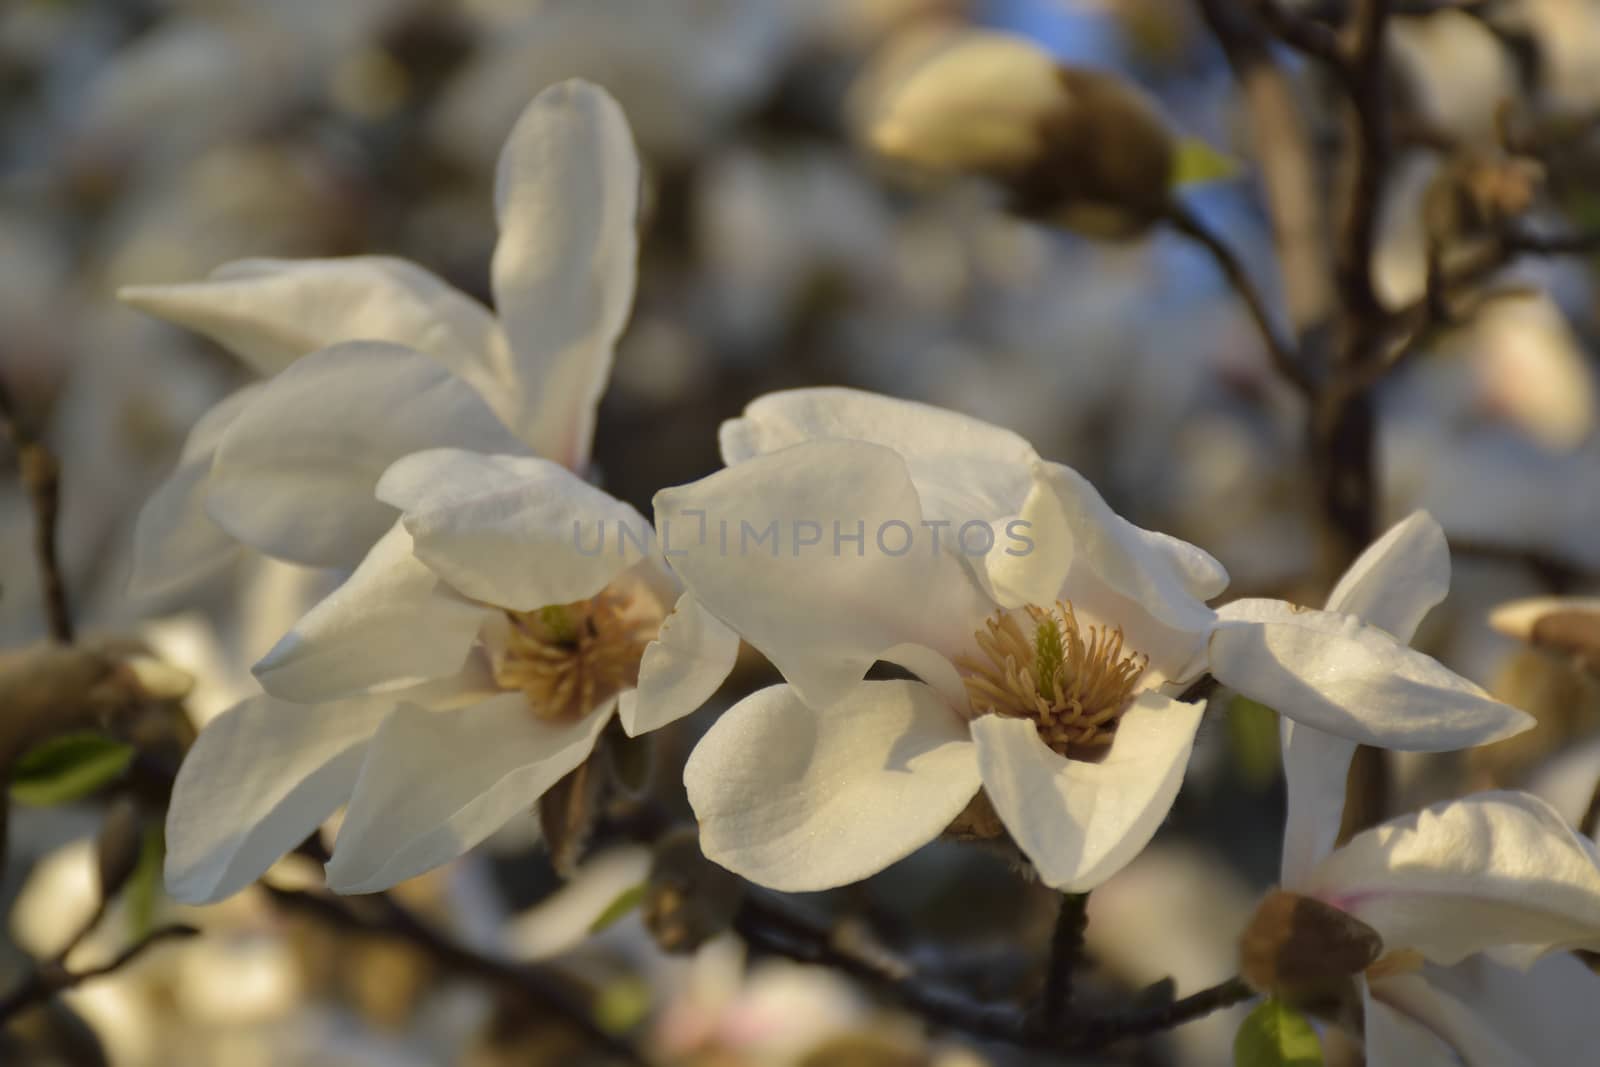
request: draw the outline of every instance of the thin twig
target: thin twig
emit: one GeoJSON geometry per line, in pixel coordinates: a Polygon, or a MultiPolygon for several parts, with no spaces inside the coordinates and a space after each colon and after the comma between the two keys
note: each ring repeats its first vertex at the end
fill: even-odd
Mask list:
{"type": "Polygon", "coordinates": [[[57,548],[57,533],[59,509],[59,465],[53,454],[28,431],[20,417],[10,391],[0,381],[0,433],[10,444],[15,454],[21,480],[29,497],[34,517],[34,552],[49,633],[54,640],[67,645],[73,641],[73,628],[57,548]]]}
{"type": "Polygon", "coordinates": [[[445,937],[386,894],[370,897],[342,899],[318,892],[290,890],[262,883],[262,888],[283,908],[303,913],[340,928],[406,942],[452,973],[485,981],[529,1003],[543,1007],[570,1023],[595,1045],[635,1065],[648,1063],[636,1047],[596,1023],[591,995],[577,981],[542,967],[520,965],[481,955],[445,937]]]}
{"type": "Polygon", "coordinates": [[[156,945],[167,941],[193,937],[200,932],[193,927],[181,924],[175,924],[156,929],[140,940],[124,949],[108,963],[78,971],[70,971],[55,960],[38,966],[18,988],[0,1000],[0,1026],[31,1007],[45,1003],[59,993],[119,970],[156,945]]]}
{"type": "Polygon", "coordinates": [[[1204,248],[1216,263],[1230,285],[1244,303],[1264,341],[1273,365],[1284,378],[1305,394],[1311,392],[1313,384],[1292,342],[1283,336],[1273,321],[1271,312],[1249,275],[1242,261],[1224,239],[1209,227],[1186,205],[1176,202],[1171,206],[1170,219],[1175,229],[1204,248]]]}
{"type": "Polygon", "coordinates": [[[1593,837],[1600,833],[1600,781],[1597,781],[1586,809],[1578,825],[1581,833],[1593,837]]]}
{"type": "MultiPolygon", "coordinates": [[[[1356,133],[1354,140],[1354,174],[1339,242],[1338,263],[1341,290],[1347,311],[1358,326],[1381,315],[1381,306],[1374,283],[1372,265],[1389,159],[1388,80],[1385,59],[1385,33],[1390,13],[1390,0],[1358,0],[1353,18],[1354,36],[1342,81],[1349,93],[1356,133]]],[[[1363,362],[1369,331],[1359,328],[1352,330],[1344,361],[1348,366],[1363,362]]]]}
{"type": "Polygon", "coordinates": [[[747,897],[735,919],[735,929],[753,950],[829,967],[854,978],[934,1026],[956,1031],[968,1036],[1046,1052],[1091,1052],[1123,1039],[1163,1032],[1249,998],[1254,992],[1237,978],[1164,1005],[1099,1016],[1074,1015],[1046,1026],[1038,1016],[1009,1003],[988,1003],[921,981],[906,967],[855,951],[835,938],[828,928],[752,893],[747,897]]]}

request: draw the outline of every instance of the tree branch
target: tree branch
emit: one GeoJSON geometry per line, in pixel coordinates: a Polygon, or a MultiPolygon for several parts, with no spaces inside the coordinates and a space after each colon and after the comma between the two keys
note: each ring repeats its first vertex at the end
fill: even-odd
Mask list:
{"type": "Polygon", "coordinates": [[[19,417],[13,398],[4,383],[0,381],[0,433],[10,444],[15,454],[21,481],[29,498],[34,516],[34,549],[48,630],[53,639],[64,644],[73,641],[73,630],[62,573],[57,552],[57,532],[59,508],[59,465],[53,454],[28,431],[19,417]]]}
{"type": "Polygon", "coordinates": [[[45,1003],[59,993],[119,970],[159,943],[196,936],[200,932],[192,926],[174,924],[157,929],[122,951],[108,963],[79,971],[70,971],[56,960],[37,966],[21,986],[0,1000],[0,1027],[31,1007],[45,1003]]]}
{"type": "Polygon", "coordinates": [[[1063,893],[1061,897],[1052,939],[1050,960],[1040,1000],[1039,1015],[1042,1023],[1053,1030],[1070,1022],[1073,1011],[1074,971],[1082,956],[1088,920],[1087,912],[1088,894],[1063,893]]]}

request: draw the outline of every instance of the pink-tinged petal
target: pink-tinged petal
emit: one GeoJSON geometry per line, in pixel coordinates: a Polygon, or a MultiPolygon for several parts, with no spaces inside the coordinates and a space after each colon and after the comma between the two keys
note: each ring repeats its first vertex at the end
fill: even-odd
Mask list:
{"type": "Polygon", "coordinates": [[[612,96],[590,83],[572,79],[542,91],[518,120],[499,158],[495,201],[501,232],[491,267],[494,295],[510,348],[491,362],[455,365],[458,372],[478,387],[513,428],[537,453],[579,471],[587,466],[596,408],[610,372],[614,345],[629,315],[635,285],[640,167],[626,120],[612,96]]]}
{"type": "Polygon", "coordinates": [[[1064,758],[1043,743],[1032,720],[986,715],[971,724],[985,791],[1015,841],[1033,863],[1045,885],[1067,892],[1086,892],[1108,879],[1134,858],[1152,838],[1169,811],[1180,787],[1205,704],[1181,703],[1146,690],[1121,717],[1111,748],[1099,764],[1064,758]]]}
{"type": "Polygon", "coordinates": [[[382,698],[367,698],[311,707],[263,696],[249,698],[213,719],[200,733],[176,776],[166,822],[165,882],[168,893],[186,904],[210,903],[232,895],[260,877],[278,859],[301,842],[350,797],[368,741],[394,704],[382,698]]]}
{"type": "Polygon", "coordinates": [[[873,875],[937,837],[967,805],[979,787],[977,762],[965,722],[930,687],[911,681],[863,682],[825,711],[803,704],[793,687],[780,685],[756,692],[723,714],[697,745],[683,775],[707,857],[753,882],[782,891],[811,891],[845,885],[873,875]]]}
{"type": "Polygon", "coordinates": [[[309,702],[337,699],[380,686],[420,682],[459,672],[490,609],[462,598],[413,555],[411,537],[398,522],[379,541],[346,582],[310,610],[252,669],[265,690],[281,698],[309,702]]]}
{"type": "Polygon", "coordinates": [[[739,637],[685,592],[663,623],[656,639],[648,645],[641,659],[638,688],[622,693],[619,699],[619,719],[630,737],[663,727],[698,709],[713,694],[732,671],[739,651],[739,637]]]}
{"type": "Polygon", "coordinates": [[[213,338],[263,375],[273,375],[308,353],[343,342],[365,340],[403,344],[451,365],[501,344],[498,325],[487,309],[416,264],[393,257],[361,256],[344,258],[295,260],[251,259],[225,264],[205,282],[123,288],[117,295],[125,304],[213,338]]]}
{"type": "Polygon", "coordinates": [[[865,442],[831,439],[805,443],[753,459],[686,486],[661,491],[655,498],[657,526],[665,556],[700,603],[774,662],[807,702],[822,707],[851,690],[875,660],[897,645],[918,644],[947,653],[970,646],[973,632],[992,607],[955,555],[934,549],[903,459],[894,451],[865,442]]]}
{"type": "Polygon", "coordinates": [[[1592,846],[1582,839],[1544,801],[1525,793],[1487,792],[1440,804],[1363,832],[1324,859],[1296,891],[1317,896],[1361,919],[1379,932],[1388,950],[1415,949],[1433,962],[1449,965],[1486,949],[1524,968],[1553,949],[1600,944],[1600,867],[1592,846]]]}
{"type": "Polygon", "coordinates": [[[205,498],[210,517],[240,540],[280,559],[317,566],[351,567],[394,521],[396,511],[373,496],[380,476],[397,458],[433,447],[455,447],[481,452],[525,453],[525,447],[504,428],[471,388],[421,353],[392,344],[353,341],[307,355],[264,386],[221,436],[205,498]]]}
{"type": "Polygon", "coordinates": [[[213,406],[191,429],[175,468],[142,507],[135,529],[130,593],[140,596],[156,596],[177,591],[190,582],[216,571],[238,557],[241,546],[206,515],[205,502],[215,451],[225,432],[261,389],[254,385],[239,389],[213,406]]]}
{"type": "Polygon", "coordinates": [[[647,556],[654,537],[650,525],[636,510],[586,482],[558,463],[530,456],[490,455],[455,449],[436,449],[405,456],[388,469],[377,485],[377,498],[402,510],[402,522],[414,538],[416,556],[465,596],[519,611],[585,599],[600,591],[618,574],[647,556]]]}
{"type": "Polygon", "coordinates": [[[404,703],[382,723],[371,741],[327,870],[329,888],[341,893],[374,893],[456,859],[515,817],[526,816],[542,794],[586,759],[615,708],[613,700],[573,722],[546,722],[533,715],[522,695],[513,692],[458,711],[430,711],[404,703]]]}
{"type": "Polygon", "coordinates": [[[1484,690],[1380,629],[1351,616],[1302,608],[1282,601],[1251,599],[1226,604],[1217,611],[1221,623],[1209,639],[1209,663],[1212,674],[1223,684],[1305,725],[1360,743],[1406,751],[1447,751],[1500,740],[1532,727],[1534,721],[1524,713],[1492,699],[1484,690]]]}
{"type": "Polygon", "coordinates": [[[1389,633],[1399,641],[1409,643],[1424,616],[1447,595],[1450,578],[1450,558],[1445,536],[1438,523],[1426,511],[1417,511],[1388,530],[1354,561],[1331,592],[1325,610],[1354,616],[1389,633]]]}
{"type": "Polygon", "coordinates": [[[1287,791],[1287,808],[1281,857],[1281,885],[1292,888],[1308,877],[1311,870],[1334,849],[1343,817],[1349,768],[1357,743],[1284,718],[1279,719],[1281,746],[1287,791]]]}

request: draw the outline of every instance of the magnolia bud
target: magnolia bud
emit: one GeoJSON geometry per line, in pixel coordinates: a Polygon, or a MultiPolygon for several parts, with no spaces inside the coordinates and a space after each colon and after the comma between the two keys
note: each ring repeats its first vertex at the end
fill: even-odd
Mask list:
{"type": "Polygon", "coordinates": [[[1256,989],[1301,999],[1315,995],[1364,970],[1379,958],[1383,947],[1379,933],[1353,916],[1321,900],[1278,889],[1265,896],[1240,940],[1240,975],[1256,989]]]}
{"type": "Polygon", "coordinates": [[[688,953],[731,927],[743,896],[743,885],[737,877],[706,859],[700,848],[696,830],[691,829],[670,833],[658,842],[642,905],[643,921],[661,949],[670,953],[688,953]]]}
{"type": "Polygon", "coordinates": [[[1135,237],[1166,214],[1176,155],[1175,144],[1151,98],[1128,82],[1108,73],[1059,66],[1052,56],[1025,40],[997,33],[962,32],[919,44],[915,57],[893,56],[874,80],[867,138],[881,155],[932,173],[979,175],[996,181],[1008,194],[1014,211],[1104,238],[1135,237]]]}

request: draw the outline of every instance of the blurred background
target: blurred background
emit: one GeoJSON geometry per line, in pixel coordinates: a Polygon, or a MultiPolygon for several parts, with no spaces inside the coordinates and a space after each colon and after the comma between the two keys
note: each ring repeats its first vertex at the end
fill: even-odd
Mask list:
{"type": "MultiPolygon", "coordinates": [[[[334,579],[256,559],[162,603],[124,594],[133,520],[201,412],[247,377],[219,347],[116,305],[118,286],[195,280],[235,257],[387,253],[411,258],[487,301],[494,158],[516,115],[541,87],[574,75],[603,83],[625,107],[648,167],[640,292],[600,414],[596,455],[605,487],[647,513],[652,492],[716,470],[714,426],[764,391],[806,385],[845,384],[948,406],[1007,426],[1090,477],[1123,515],[1202,545],[1229,568],[1233,593],[1321,602],[1303,403],[1272,371],[1259,335],[1210,259],[1175,234],[1102,244],[1011,217],[979,186],[906,182],[863,149],[859,121],[876,57],[929,26],[965,23],[1023,33],[1072,64],[1117,71],[1156,95],[1173,129],[1226,161],[1182,194],[1239,252],[1271,303],[1284,300],[1238,85],[1194,7],[1165,0],[0,0],[0,377],[62,464],[62,569],[81,631],[136,635],[198,679],[185,709],[196,727],[253,689],[247,668],[334,579]]],[[[1590,258],[1518,262],[1506,293],[1409,360],[1378,392],[1381,524],[1427,506],[1459,545],[1450,599],[1429,618],[1418,644],[1542,720],[1537,732],[1466,757],[1405,758],[1394,765],[1392,811],[1490,784],[1534,786],[1576,818],[1600,769],[1600,681],[1561,658],[1517,647],[1485,625],[1488,609],[1515,596],[1593,590],[1600,570],[1600,444],[1595,443],[1597,274],[1590,258]]],[[[582,1042],[413,948],[283,911],[259,888],[200,912],[162,902],[157,880],[123,897],[69,959],[102,961],[155,922],[177,916],[206,936],[163,947],[15,1022],[4,1063],[149,1065],[590,1063],[582,1042]]],[[[563,889],[527,820],[460,863],[402,887],[398,897],[495,958],[556,959],[600,988],[606,1021],[668,1063],[757,1066],[1029,1063],[1025,1053],[962,1042],[897,1014],[836,973],[749,953],[729,934],[689,954],[663,954],[636,911],[603,916],[650,863],[640,847],[606,842],[563,889]]],[[[1275,871],[1283,805],[1272,714],[1238,705],[1208,723],[1175,813],[1153,847],[1091,899],[1089,934],[1095,988],[1121,997],[1170,975],[1185,992],[1234,973],[1234,936],[1275,871]]],[[[1380,231],[1375,277],[1387,300],[1415,300],[1427,278],[1422,200],[1455,144],[1492,141],[1505,113],[1600,116],[1600,1],[1507,0],[1396,21],[1392,51],[1397,121],[1418,135],[1396,155],[1380,231]]],[[[939,843],[863,885],[804,901],[820,915],[868,919],[888,945],[936,973],[1000,997],[1030,987],[1054,914],[1053,898],[974,849],[939,843]]],[[[70,803],[13,804],[0,892],[0,991],[65,946],[97,904],[94,840],[107,805],[99,794],[70,803]]],[[[7,453],[0,489],[0,645],[18,647],[43,637],[29,509],[7,453]]],[[[1590,120],[1564,147],[1538,210],[1573,226],[1600,223],[1600,129],[1590,120]]],[[[774,676],[752,656],[711,707],[659,740],[653,803],[686,812],[676,769],[715,710],[774,676]]],[[[1085,1062],[1225,1064],[1238,1014],[1224,1011],[1140,1049],[1085,1062]]],[[[1290,53],[1280,56],[1322,153],[1337,153],[1330,88],[1290,53]]]]}

